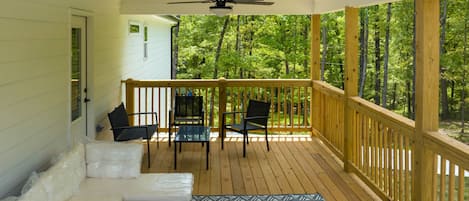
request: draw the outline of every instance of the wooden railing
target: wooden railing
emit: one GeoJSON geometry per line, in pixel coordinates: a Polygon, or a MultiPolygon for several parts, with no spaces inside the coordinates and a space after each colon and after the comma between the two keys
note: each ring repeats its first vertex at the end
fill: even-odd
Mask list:
{"type": "MultiPolygon", "coordinates": [[[[314,132],[340,159],[344,160],[346,152],[350,157],[348,161],[343,162],[350,165],[353,172],[384,200],[411,200],[414,192],[414,173],[412,169],[415,156],[415,122],[358,97],[351,97],[346,100],[343,91],[322,81],[300,80],[190,80],[144,81],[126,80],[126,97],[127,107],[133,112],[156,111],[159,115],[160,127],[164,131],[167,127],[167,114],[172,105],[172,98],[175,94],[204,96],[206,119],[214,130],[218,130],[220,121],[220,114],[225,111],[236,111],[243,110],[249,99],[255,99],[268,101],[272,103],[271,113],[269,121],[269,130],[276,132],[314,132]],[[353,111],[351,128],[344,128],[344,105],[347,101],[347,109],[353,111]],[[345,135],[349,135],[349,146],[345,145],[345,135]],[[350,146],[350,151],[344,148],[350,146]]],[[[429,184],[433,189],[432,200],[469,200],[469,151],[468,146],[439,133],[425,133],[423,142],[426,151],[433,153],[433,183],[429,184]]]]}
{"type": "MultiPolygon", "coordinates": [[[[269,122],[269,130],[275,132],[311,132],[311,101],[312,85],[311,80],[230,80],[223,79],[211,80],[170,80],[146,81],[130,80],[124,81],[126,94],[125,99],[128,112],[158,112],[159,120],[161,131],[166,131],[168,127],[168,112],[173,106],[173,97],[176,95],[196,95],[204,97],[205,122],[212,127],[212,130],[219,130],[221,114],[226,111],[244,111],[249,99],[263,100],[271,102],[271,110],[269,122]]],[[[133,119],[135,122],[140,120],[133,119]]]]}
{"type": "Polygon", "coordinates": [[[467,146],[453,139],[435,132],[427,132],[424,137],[424,144],[433,154],[433,191],[432,197],[436,200],[446,200],[451,201],[456,200],[460,201],[469,200],[469,150],[467,146]]]}
{"type": "Polygon", "coordinates": [[[313,81],[313,95],[317,95],[319,101],[318,106],[315,107],[316,110],[314,115],[315,129],[316,133],[321,139],[339,158],[343,159],[344,147],[344,103],[344,92],[337,88],[324,82],[318,81],[313,81]]]}
{"type": "MultiPolygon", "coordinates": [[[[343,163],[351,163],[352,171],[384,200],[411,200],[413,191],[414,179],[412,168],[415,146],[415,122],[393,112],[358,97],[349,97],[347,107],[353,111],[352,128],[347,132],[351,137],[351,150],[345,150],[344,139],[344,92],[341,90],[321,81],[313,81],[313,96],[319,96],[317,103],[311,107],[318,111],[313,114],[313,130],[337,156],[343,160],[344,152],[348,151],[352,157],[343,163]]],[[[469,200],[469,151],[468,146],[440,133],[424,133],[424,145],[426,150],[433,153],[434,159],[432,168],[434,173],[433,183],[428,185],[433,187],[433,200],[469,200]]]]}
{"type": "Polygon", "coordinates": [[[414,122],[410,120],[358,97],[349,98],[349,106],[354,112],[352,135],[352,157],[349,161],[354,168],[354,172],[377,191],[381,193],[383,197],[392,200],[411,200],[412,184],[412,173],[411,169],[412,159],[413,135],[415,131],[415,127],[414,122]]]}

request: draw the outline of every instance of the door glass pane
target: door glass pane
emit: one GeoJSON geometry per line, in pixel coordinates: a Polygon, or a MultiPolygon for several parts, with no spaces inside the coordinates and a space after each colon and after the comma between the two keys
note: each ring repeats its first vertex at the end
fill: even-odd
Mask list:
{"type": "Polygon", "coordinates": [[[76,120],[77,118],[81,117],[81,90],[81,33],[81,29],[77,28],[72,28],[72,54],[71,65],[72,69],[71,78],[71,107],[72,121],[76,120]]]}

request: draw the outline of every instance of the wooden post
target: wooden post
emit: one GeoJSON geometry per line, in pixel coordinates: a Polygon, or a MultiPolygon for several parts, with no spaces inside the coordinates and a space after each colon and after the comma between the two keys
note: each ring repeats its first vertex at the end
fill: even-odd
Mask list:
{"type": "Polygon", "coordinates": [[[227,100],[226,89],[226,79],[222,77],[219,80],[219,117],[218,124],[219,130],[218,128],[219,133],[219,137],[221,137],[221,135],[223,127],[222,123],[223,113],[226,112],[226,104],[227,100]]]}
{"type": "MultiPolygon", "coordinates": [[[[311,19],[311,79],[312,81],[316,80],[320,80],[320,22],[320,15],[314,14],[311,19]]],[[[314,85],[312,88],[312,99],[310,109],[311,107],[310,115],[312,126],[312,135],[319,131],[319,126],[320,112],[320,96],[319,91],[314,90],[314,85]]]]}
{"type": "Polygon", "coordinates": [[[354,117],[353,110],[347,106],[349,97],[358,96],[358,71],[357,69],[359,65],[358,60],[359,55],[358,54],[358,37],[359,31],[358,16],[359,10],[358,8],[346,7],[345,10],[345,78],[344,82],[345,86],[344,94],[345,92],[344,105],[344,154],[344,169],[347,173],[351,171],[349,160],[352,159],[352,137],[354,129],[353,130],[354,125],[353,125],[352,121],[354,117]]]}
{"type": "Polygon", "coordinates": [[[433,177],[433,153],[430,149],[425,147],[424,140],[424,133],[428,131],[438,131],[439,116],[439,30],[439,0],[416,0],[416,76],[416,119],[415,117],[416,132],[414,136],[414,154],[415,158],[412,165],[414,172],[414,191],[412,200],[420,201],[431,200],[436,200],[432,197],[434,184],[433,177]]]}
{"type": "MultiPolygon", "coordinates": [[[[134,89],[134,80],[130,79],[127,79],[126,82],[126,109],[127,113],[134,113],[134,102],[135,98],[134,89]]],[[[130,116],[129,117],[129,123],[130,125],[134,125],[134,119],[132,115],[130,116]]]]}

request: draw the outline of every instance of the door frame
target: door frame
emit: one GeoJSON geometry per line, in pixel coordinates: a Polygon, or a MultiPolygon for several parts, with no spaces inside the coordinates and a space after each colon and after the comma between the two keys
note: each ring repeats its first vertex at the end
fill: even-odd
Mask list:
{"type": "MultiPolygon", "coordinates": [[[[94,13],[91,11],[80,9],[74,8],[70,8],[69,12],[68,41],[68,54],[71,59],[71,44],[72,16],[86,17],[86,76],[82,79],[85,79],[86,86],[87,92],[87,98],[91,100],[85,104],[85,109],[86,111],[81,118],[85,121],[86,129],[86,137],[91,139],[95,139],[96,134],[95,125],[94,94],[94,56],[94,35],[93,37],[94,29],[94,13]]],[[[69,146],[73,146],[72,125],[73,123],[71,119],[71,84],[68,90],[68,102],[69,102],[67,110],[69,120],[69,124],[67,128],[67,143],[69,146]]],[[[71,62],[68,62],[68,66],[67,75],[71,75],[71,62]]]]}

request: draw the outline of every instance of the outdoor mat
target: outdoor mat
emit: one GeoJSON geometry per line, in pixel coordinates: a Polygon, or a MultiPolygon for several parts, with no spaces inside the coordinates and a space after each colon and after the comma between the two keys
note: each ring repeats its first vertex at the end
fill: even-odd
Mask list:
{"type": "Polygon", "coordinates": [[[323,197],[319,194],[285,194],[281,195],[208,195],[210,196],[202,195],[193,195],[192,197],[192,201],[325,201],[323,197]]]}

